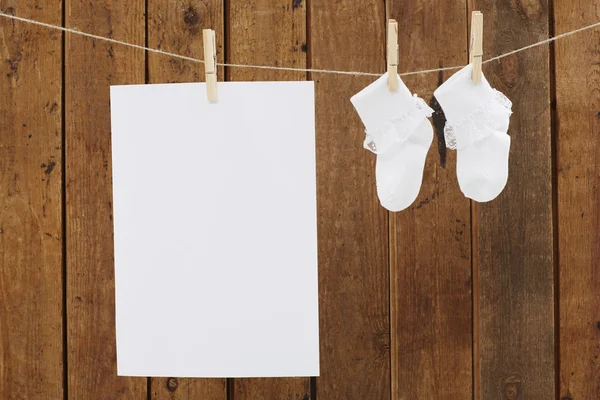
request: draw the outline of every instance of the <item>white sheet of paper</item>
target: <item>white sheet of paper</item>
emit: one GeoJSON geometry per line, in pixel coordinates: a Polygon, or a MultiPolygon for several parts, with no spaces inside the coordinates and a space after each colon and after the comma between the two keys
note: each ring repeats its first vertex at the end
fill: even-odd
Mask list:
{"type": "Polygon", "coordinates": [[[204,83],[115,86],[111,87],[117,348],[118,374],[126,376],[229,377],[319,376],[314,88],[313,82],[218,82],[218,103],[208,103],[204,83]]]}

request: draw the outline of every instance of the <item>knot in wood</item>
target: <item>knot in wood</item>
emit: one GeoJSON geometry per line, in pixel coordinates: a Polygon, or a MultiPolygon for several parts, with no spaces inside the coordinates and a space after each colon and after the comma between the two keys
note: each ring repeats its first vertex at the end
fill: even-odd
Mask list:
{"type": "Polygon", "coordinates": [[[167,388],[170,392],[174,392],[177,388],[178,386],[178,382],[177,378],[168,378],[166,386],[167,386],[167,388]]]}

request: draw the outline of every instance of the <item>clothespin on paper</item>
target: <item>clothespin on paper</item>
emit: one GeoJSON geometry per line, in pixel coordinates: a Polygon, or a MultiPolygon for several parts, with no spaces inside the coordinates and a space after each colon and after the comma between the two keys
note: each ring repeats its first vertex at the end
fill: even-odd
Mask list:
{"type": "Polygon", "coordinates": [[[387,61],[388,83],[388,87],[390,91],[396,91],[398,87],[398,63],[399,59],[398,40],[398,25],[396,20],[390,19],[388,23],[387,42],[387,61]]]}
{"type": "Polygon", "coordinates": [[[203,32],[204,56],[205,78],[207,90],[208,102],[217,102],[217,78],[216,45],[216,38],[215,31],[211,29],[204,29],[203,32]]]}
{"type": "Polygon", "coordinates": [[[472,75],[472,79],[473,83],[477,84],[481,82],[482,72],[483,41],[483,14],[479,11],[472,12],[471,30],[470,53],[469,51],[470,62],[473,66],[472,75]]]}

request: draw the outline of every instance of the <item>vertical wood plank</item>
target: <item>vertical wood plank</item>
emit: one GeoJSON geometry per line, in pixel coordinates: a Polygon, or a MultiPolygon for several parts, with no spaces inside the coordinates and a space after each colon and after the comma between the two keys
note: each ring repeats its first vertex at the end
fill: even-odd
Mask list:
{"type": "MultiPolygon", "coordinates": [[[[420,195],[410,209],[390,215],[390,259],[392,382],[392,399],[466,399],[472,396],[472,324],[470,202],[460,192],[456,176],[456,151],[446,151],[443,133],[445,118],[432,92],[453,72],[445,74],[426,74],[407,77],[404,81],[410,89],[431,105],[436,111],[432,119],[438,139],[434,141],[428,155],[420,195]]],[[[466,64],[467,60],[467,42],[466,0],[423,2],[419,0],[389,1],[390,18],[399,20],[400,72],[466,64]]]]}
{"type": "MultiPolygon", "coordinates": [[[[69,397],[75,399],[146,399],[147,379],[117,377],[116,361],[112,205],[109,85],[144,83],[145,57],[142,51],[74,35],[67,34],[66,43],[65,97],[66,117],[66,202],[68,375],[69,397]]],[[[98,35],[143,45],[145,36],[144,0],[131,0],[126,2],[66,0],[66,26],[98,35]]]]}
{"type": "Polygon", "coordinates": [[[249,400],[259,399],[288,400],[310,400],[310,378],[276,378],[254,379],[233,379],[234,386],[233,399],[238,400],[238,399],[249,400]]]}
{"type": "MultiPolygon", "coordinates": [[[[148,47],[200,59],[204,59],[202,29],[215,29],[217,46],[217,62],[224,62],[224,41],[225,41],[223,0],[147,0],[148,47]]],[[[158,83],[195,82],[204,81],[204,69],[203,64],[169,57],[162,54],[148,53],[148,83],[154,84],[158,83]]],[[[221,66],[218,71],[218,80],[224,80],[223,70],[221,66]]]]}
{"type": "MultiPolygon", "coordinates": [[[[62,35],[57,32],[0,17],[0,56],[0,179],[0,399],[63,399],[63,326],[62,322],[63,290],[63,260],[62,197],[61,193],[63,166],[62,154],[62,35]]],[[[1,0],[0,7],[3,13],[40,20],[51,24],[62,25],[62,3],[49,0],[38,1],[35,5],[25,0],[13,1],[1,0]]]]}
{"type": "MultiPolygon", "coordinates": [[[[306,5],[304,0],[248,0],[229,0],[228,35],[228,62],[242,64],[277,66],[299,68],[305,68],[307,63],[307,24],[306,5]]],[[[306,73],[302,72],[239,68],[230,68],[228,72],[228,80],[235,81],[300,80],[306,80],[306,73]]]]}
{"type": "MultiPolygon", "coordinates": [[[[549,48],[544,45],[484,66],[484,72],[491,85],[507,95],[513,102],[513,113],[509,133],[512,139],[509,166],[509,180],[504,192],[490,203],[478,204],[475,230],[479,245],[477,252],[480,283],[479,323],[480,335],[480,399],[552,399],[555,395],[555,384],[553,264],[552,179],[549,48]]],[[[548,2],[544,0],[521,2],[499,2],[491,0],[473,0],[471,10],[481,10],[484,15],[484,59],[537,41],[549,35],[548,2]]]]}
{"type": "MultiPolygon", "coordinates": [[[[600,55],[598,48],[600,33],[597,29],[555,42],[555,51],[557,158],[559,263],[560,359],[560,396],[562,400],[597,399],[600,394],[600,205],[598,200],[600,177],[598,158],[600,143],[598,136],[600,129],[600,55]]],[[[600,11],[600,1],[579,0],[570,2],[555,1],[554,6],[555,35],[597,22],[600,11]]]]}
{"type": "MultiPolygon", "coordinates": [[[[227,19],[228,43],[227,61],[232,63],[243,64],[266,65],[305,68],[307,63],[306,5],[304,0],[230,0],[227,19]]],[[[310,385],[309,378],[270,378],[266,379],[233,379],[233,399],[238,400],[270,399],[293,400],[308,400],[310,396],[310,385]]],[[[306,73],[302,72],[238,68],[232,68],[227,71],[228,80],[235,81],[302,80],[306,80],[306,73]]]]}
{"type": "MultiPolygon", "coordinates": [[[[149,47],[196,58],[203,59],[203,45],[202,30],[210,28],[215,30],[217,42],[217,60],[223,62],[224,35],[223,0],[147,0],[148,24],[148,43],[149,47]]],[[[182,400],[186,399],[225,400],[227,396],[226,379],[189,379],[172,377],[170,378],[153,378],[151,382],[151,399],[156,400],[182,400]]],[[[148,83],[196,82],[204,80],[204,68],[202,64],[169,57],[160,54],[148,53],[148,83]]],[[[156,324],[169,323],[168,318],[162,315],[156,315],[156,324]]],[[[218,70],[218,79],[223,80],[223,68],[218,70]]]]}
{"type": "MultiPolygon", "coordinates": [[[[389,280],[388,239],[388,213],[379,204],[375,188],[375,156],[362,147],[364,139],[364,128],[350,102],[349,98],[374,80],[368,78],[314,73],[316,93],[319,270],[321,375],[316,381],[317,398],[324,400],[343,399],[381,400],[390,398],[389,280]]],[[[383,72],[385,68],[385,3],[377,0],[353,1],[312,0],[309,5],[310,29],[309,49],[311,66],[315,68],[383,72]]]]}

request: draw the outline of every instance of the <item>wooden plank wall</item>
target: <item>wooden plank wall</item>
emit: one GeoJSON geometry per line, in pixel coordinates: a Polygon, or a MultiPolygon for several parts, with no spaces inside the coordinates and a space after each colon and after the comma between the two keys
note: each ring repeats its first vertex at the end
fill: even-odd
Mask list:
{"type": "MultiPolygon", "coordinates": [[[[177,399],[236,400],[269,399],[330,400],[433,399],[588,400],[597,398],[600,376],[600,206],[597,198],[600,176],[598,132],[600,128],[600,30],[592,30],[484,65],[489,82],[512,99],[510,175],[506,190],[490,204],[477,204],[464,198],[455,179],[455,152],[446,150],[443,140],[444,115],[431,94],[452,72],[406,77],[407,86],[433,106],[436,138],[428,155],[421,192],[414,205],[402,213],[389,213],[378,205],[374,179],[375,156],[361,147],[365,131],[348,98],[373,81],[369,78],[301,72],[219,68],[219,80],[314,80],[316,92],[321,376],[317,378],[245,379],[124,378],[116,377],[109,85],[203,81],[203,65],[10,20],[0,17],[0,362],[0,399],[177,399]]],[[[217,31],[218,60],[233,63],[381,72],[385,70],[385,30],[388,17],[399,21],[401,72],[466,64],[470,11],[484,12],[484,59],[599,20],[600,0],[547,0],[500,2],[492,0],[131,0],[126,2],[70,0],[0,0],[1,12],[202,59],[202,29],[209,27],[217,31]]],[[[164,315],[155,315],[155,324],[170,323],[164,315]]]]}
{"type": "MultiPolygon", "coordinates": [[[[50,398],[58,399],[64,396],[64,321],[62,315],[65,305],[63,299],[63,248],[65,233],[63,229],[62,197],[64,168],[62,153],[62,38],[59,32],[49,32],[41,28],[2,19],[0,23],[0,153],[0,399],[50,398]]],[[[36,7],[27,0],[4,1],[0,2],[2,12],[60,25],[62,20],[61,4],[51,0],[39,1],[36,7]]]]}
{"type": "MultiPolygon", "coordinates": [[[[598,50],[600,31],[596,30],[568,38],[555,44],[556,71],[556,86],[555,93],[556,117],[554,127],[556,135],[556,209],[558,220],[558,299],[560,331],[558,356],[559,392],[561,400],[594,399],[600,397],[600,205],[598,195],[600,188],[599,155],[600,109],[600,54],[598,50]]],[[[600,1],[577,0],[568,3],[556,2],[554,8],[555,34],[560,34],[597,21],[600,10],[600,1]]]]}
{"type": "MultiPolygon", "coordinates": [[[[145,83],[145,53],[129,48],[121,48],[109,43],[67,33],[65,39],[64,67],[65,145],[65,173],[66,279],[64,283],[66,294],[66,331],[67,395],[74,399],[118,397],[132,399],[146,399],[147,379],[116,377],[116,363],[114,281],[112,221],[112,202],[109,85],[129,83],[145,83]]],[[[66,0],[64,24],[91,33],[141,45],[145,43],[144,0],[132,0],[127,2],[66,0]]]]}
{"type": "MultiPolygon", "coordinates": [[[[472,391],[472,324],[470,202],[460,192],[455,172],[456,156],[455,151],[446,151],[443,136],[445,118],[432,92],[452,73],[435,73],[408,77],[404,81],[410,89],[424,99],[435,111],[432,120],[437,136],[429,152],[420,194],[415,203],[404,212],[390,214],[390,249],[392,356],[392,394],[394,399],[409,399],[470,398],[472,391]]],[[[467,3],[463,0],[431,2],[396,0],[390,2],[389,17],[399,21],[399,35],[400,71],[406,71],[467,64],[467,3]]]]}
{"type": "MultiPolygon", "coordinates": [[[[348,99],[368,84],[371,79],[319,74],[314,74],[316,95],[317,151],[317,192],[319,248],[319,294],[321,375],[316,381],[316,397],[323,399],[345,398],[368,399],[390,399],[389,285],[388,270],[388,214],[378,205],[374,179],[374,157],[363,149],[364,129],[348,99]]],[[[385,8],[383,2],[377,0],[349,1],[312,0],[310,4],[310,60],[312,68],[384,71],[385,8]],[[338,57],[339,51],[346,56],[338,57]]]]}
{"type": "MultiPolygon", "coordinates": [[[[512,99],[513,107],[510,130],[511,146],[509,165],[510,173],[507,187],[497,199],[487,204],[473,205],[473,230],[477,247],[474,251],[474,266],[478,271],[479,296],[477,305],[479,335],[478,340],[478,379],[481,386],[475,394],[477,399],[485,400],[497,398],[550,399],[555,395],[553,244],[552,195],[551,109],[550,105],[551,85],[549,48],[545,45],[485,66],[484,72],[492,85],[512,99]]],[[[549,9],[547,1],[523,2],[499,2],[492,0],[473,0],[469,10],[482,10],[484,18],[484,55],[501,54],[537,41],[549,35],[549,9]]]]}

